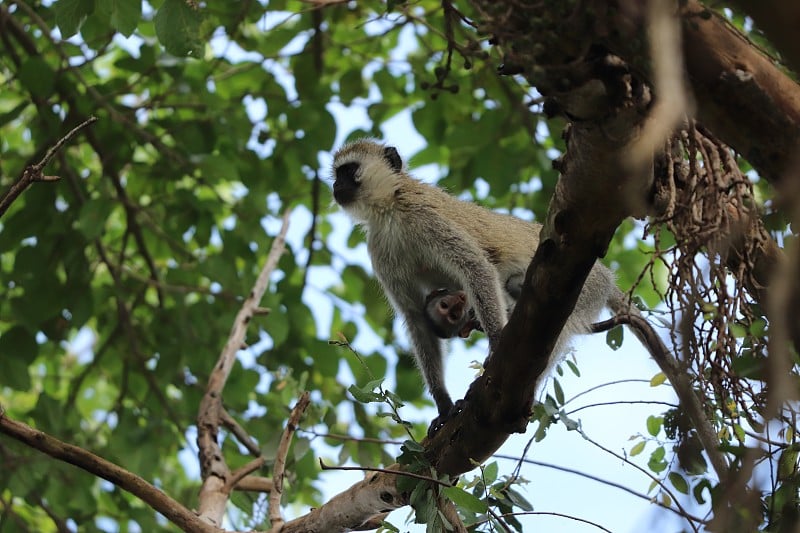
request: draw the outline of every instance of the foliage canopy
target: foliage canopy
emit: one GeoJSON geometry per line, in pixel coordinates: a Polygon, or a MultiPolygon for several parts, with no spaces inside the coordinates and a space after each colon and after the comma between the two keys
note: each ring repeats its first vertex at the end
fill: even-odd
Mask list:
{"type": "MultiPolygon", "coordinates": [[[[375,417],[371,400],[431,405],[363,252],[363,236],[330,207],[329,153],[348,138],[369,135],[413,148],[412,166],[454,193],[525,218],[544,219],[559,175],[550,162],[565,150],[563,117],[545,117],[543,96],[521,75],[497,75],[504,60],[479,23],[483,14],[467,2],[297,2],[154,0],[19,2],[0,3],[0,187],[3,193],[61,137],[92,115],[99,119],[56,153],[45,173],[61,180],[31,184],[0,217],[0,407],[6,415],[119,464],[192,509],[197,497],[196,419],[205,388],[237,312],[255,283],[286,208],[294,208],[289,243],[260,305],[272,311],[254,320],[224,389],[224,408],[246,428],[271,467],[291,405],[308,389],[313,399],[293,440],[286,471],[290,487],[283,504],[320,505],[319,441],[337,461],[369,466],[394,464],[398,447],[377,445],[369,439],[396,442],[409,437],[400,415],[375,417]]],[[[4,436],[0,441],[0,531],[168,531],[173,527],[135,496],[70,465],[51,459],[4,436]]],[[[765,378],[764,310],[749,307],[748,321],[731,321],[733,371],[753,387],[747,404],[725,396],[718,383],[708,384],[709,407],[725,451],[738,462],[758,448],[747,437],[764,429],[759,398],[765,378]]],[[[651,493],[669,508],[676,490],[705,505],[716,483],[679,411],[656,409],[627,453],[637,457],[648,446],[651,493]]],[[[641,225],[628,220],[619,227],[604,260],[615,269],[621,288],[636,286],[635,294],[649,307],[663,306],[670,262],[651,261],[654,240],[641,240],[641,225]]],[[[756,502],[749,524],[779,526],[797,509],[796,437],[786,412],[779,438],[758,452],[773,456],[764,471],[776,473],[756,502]]],[[[518,488],[491,462],[461,489],[445,489],[469,522],[487,520],[487,504],[500,512],[532,510],[518,488]]],[[[553,393],[534,409],[532,434],[539,441],[558,420],[577,430],[562,408],[566,397],[557,378],[553,393]]],[[[230,519],[237,529],[265,527],[265,499],[234,491],[230,519]]],[[[772,236],[791,240],[784,215],[771,209],[772,189],[751,170],[755,201],[772,236]]],[[[252,454],[225,431],[225,459],[233,470],[250,462],[252,454]]],[[[737,11],[725,10],[731,24],[752,28],[737,11]]],[[[409,425],[412,435],[424,435],[427,419],[409,425]]],[[[664,250],[674,242],[666,228],[659,242],[664,250]]],[[[641,376],[659,386],[664,375],[641,376]]],[[[619,330],[612,331],[608,343],[619,344],[619,330]]],[[[573,359],[563,367],[579,374],[573,359]]],[[[760,33],[749,35],[767,47],[760,33]]]]}

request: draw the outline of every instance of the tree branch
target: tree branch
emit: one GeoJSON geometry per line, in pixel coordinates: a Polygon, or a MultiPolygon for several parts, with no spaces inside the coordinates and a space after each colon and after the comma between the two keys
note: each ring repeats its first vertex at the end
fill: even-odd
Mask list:
{"type": "Polygon", "coordinates": [[[269,285],[269,278],[276,267],[285,247],[285,237],[288,229],[291,210],[287,209],[284,214],[282,227],[273,242],[265,264],[260,273],[248,297],[237,314],[229,337],[211,374],[198,410],[197,427],[198,458],[200,463],[203,482],[199,497],[199,515],[216,524],[221,524],[228,497],[232,487],[228,482],[231,474],[217,440],[219,427],[223,422],[222,391],[236,359],[236,354],[244,342],[247,327],[269,285]]]}
{"type": "Polygon", "coordinates": [[[800,26],[800,3],[782,0],[731,0],[732,4],[738,5],[741,9],[752,17],[758,27],[763,30],[765,34],[786,59],[786,63],[796,72],[800,74],[800,42],[797,38],[797,30],[800,26]]]}
{"type": "MultiPolygon", "coordinates": [[[[334,497],[322,506],[314,509],[306,515],[286,523],[279,533],[332,533],[358,530],[370,526],[374,529],[373,517],[377,514],[385,513],[408,504],[406,498],[399,494],[396,487],[396,474],[381,472],[368,476],[334,497]]],[[[399,465],[389,466],[389,470],[399,470],[399,465]]]]}
{"type": "MultiPolygon", "coordinates": [[[[697,119],[723,141],[745,157],[761,176],[777,185],[785,180],[800,143],[800,86],[776,66],[774,60],[764,54],[722,16],[695,0],[680,2],[679,14],[682,27],[682,47],[687,77],[696,101],[697,119]]],[[[645,14],[639,2],[628,1],[625,8],[611,12],[604,8],[599,10],[606,18],[595,21],[598,28],[618,28],[618,32],[609,32],[604,38],[613,52],[636,67],[645,80],[652,80],[652,73],[637,46],[645,25],[645,14]]]]}
{"type": "Polygon", "coordinates": [[[278,533],[285,522],[281,513],[281,498],[283,494],[283,483],[286,460],[293,435],[299,423],[300,418],[307,408],[310,402],[310,392],[304,391],[294,408],[292,410],[288,420],[287,425],[282,434],[277,451],[273,471],[273,489],[269,495],[269,515],[271,526],[271,531],[278,533]]]}
{"type": "Polygon", "coordinates": [[[43,432],[32,428],[22,423],[10,419],[0,409],[0,432],[54,458],[73,465],[108,481],[139,498],[183,530],[204,533],[219,533],[223,531],[209,523],[140,477],[86,450],[59,440],[43,432]]]}
{"type": "Polygon", "coordinates": [[[83,129],[97,121],[96,117],[92,116],[71,130],[48,149],[43,158],[36,164],[27,166],[19,178],[0,199],[0,216],[1,218],[13,202],[34,182],[41,182],[58,181],[60,177],[43,175],[43,169],[63,146],[73,138],[83,129]]]}

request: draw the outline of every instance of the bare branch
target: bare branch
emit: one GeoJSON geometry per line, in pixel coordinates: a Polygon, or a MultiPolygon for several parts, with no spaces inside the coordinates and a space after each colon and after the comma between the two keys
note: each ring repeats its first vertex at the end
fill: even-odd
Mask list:
{"type": "Polygon", "coordinates": [[[139,498],[179,527],[185,531],[205,533],[220,533],[224,531],[209,523],[139,476],[84,449],[61,441],[50,435],[7,417],[0,409],[0,432],[54,458],[73,465],[110,482],[139,498]]]}
{"type": "MultiPolygon", "coordinates": [[[[279,533],[329,533],[362,530],[367,526],[375,524],[376,515],[407,505],[407,500],[398,491],[396,486],[397,472],[377,473],[366,477],[321,506],[314,509],[306,515],[285,524],[279,533]]],[[[388,470],[399,470],[400,465],[392,465],[388,470]]]]}
{"type": "Polygon", "coordinates": [[[293,435],[299,422],[300,418],[307,408],[310,402],[310,392],[304,391],[291,413],[281,437],[277,451],[273,471],[273,489],[270,493],[269,498],[269,516],[271,524],[271,531],[275,532],[279,531],[285,522],[281,514],[281,509],[280,505],[283,492],[283,483],[286,460],[293,435]]]}
{"type": "Polygon", "coordinates": [[[262,467],[266,463],[266,459],[262,456],[252,460],[238,469],[231,472],[230,476],[227,481],[227,490],[229,491],[235,488],[239,482],[251,473],[262,467]]]}
{"type": "Polygon", "coordinates": [[[58,181],[61,177],[47,175],[43,175],[43,169],[63,146],[73,138],[80,130],[97,121],[96,117],[92,116],[71,130],[48,149],[44,156],[38,163],[26,167],[20,177],[0,199],[0,216],[1,218],[13,202],[34,182],[47,182],[58,181]]]}
{"type": "Polygon", "coordinates": [[[251,292],[236,317],[228,339],[209,379],[205,393],[199,407],[197,426],[198,453],[203,481],[199,497],[199,515],[216,524],[221,524],[229,493],[232,487],[227,481],[231,474],[230,470],[225,461],[220,446],[217,441],[218,431],[223,419],[222,392],[235,361],[237,352],[244,343],[246,329],[269,284],[269,278],[276,267],[285,247],[285,237],[288,229],[291,210],[287,209],[283,217],[283,222],[280,232],[274,239],[265,264],[261,271],[251,292]]]}
{"type": "Polygon", "coordinates": [[[240,491],[259,492],[268,493],[273,490],[274,485],[272,479],[270,478],[258,476],[247,476],[235,483],[234,490],[240,491]]]}
{"type": "Polygon", "coordinates": [[[245,446],[252,455],[257,457],[261,455],[261,451],[257,444],[243,427],[229,414],[227,410],[222,409],[220,413],[222,425],[232,433],[243,446],[245,446]]]}

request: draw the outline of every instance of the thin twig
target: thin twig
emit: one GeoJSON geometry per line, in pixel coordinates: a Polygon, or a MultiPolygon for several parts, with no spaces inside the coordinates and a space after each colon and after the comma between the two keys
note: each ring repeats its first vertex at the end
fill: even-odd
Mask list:
{"type": "Polygon", "coordinates": [[[13,202],[34,182],[43,182],[58,181],[60,177],[43,175],[42,170],[63,146],[73,138],[80,130],[97,121],[96,117],[92,116],[71,130],[47,150],[43,158],[36,164],[27,166],[18,180],[14,183],[0,200],[0,216],[1,218],[13,202]]]}
{"type": "Polygon", "coordinates": [[[261,455],[260,449],[246,430],[224,409],[220,413],[222,425],[230,431],[239,441],[253,456],[258,457],[261,455]]]}
{"type": "MultiPolygon", "coordinates": [[[[672,512],[681,517],[688,517],[700,523],[706,524],[706,521],[701,518],[687,514],[679,510],[649,496],[635,491],[627,486],[592,475],[580,470],[539,461],[526,458],[522,458],[501,454],[494,454],[494,458],[510,460],[516,462],[523,462],[531,465],[538,466],[576,475],[595,482],[621,490],[640,499],[645,500],[672,512]]],[[[633,462],[628,461],[628,464],[636,466],[633,462]]],[[[658,485],[663,485],[662,483],[657,481],[658,485]]]]}
{"type": "Polygon", "coordinates": [[[266,457],[261,456],[254,459],[238,469],[232,472],[227,481],[228,490],[231,490],[246,476],[262,467],[266,461],[266,457]]]}
{"type": "Polygon", "coordinates": [[[271,531],[278,532],[282,527],[285,522],[281,513],[281,509],[280,505],[283,492],[283,483],[286,460],[293,435],[297,428],[300,418],[307,408],[310,403],[310,393],[305,390],[292,410],[285,429],[282,434],[280,442],[277,450],[273,471],[273,489],[269,495],[269,515],[271,526],[271,531]]]}
{"type": "Polygon", "coordinates": [[[662,490],[671,498],[678,510],[680,515],[684,517],[693,531],[698,532],[698,529],[694,521],[701,522],[687,512],[676,497],[676,495],[668,488],[664,482],[660,480],[643,468],[627,458],[602,445],[588,436],[582,429],[578,429],[579,434],[588,442],[601,450],[623,462],[630,465],[644,474],[660,486],[662,490]]]}

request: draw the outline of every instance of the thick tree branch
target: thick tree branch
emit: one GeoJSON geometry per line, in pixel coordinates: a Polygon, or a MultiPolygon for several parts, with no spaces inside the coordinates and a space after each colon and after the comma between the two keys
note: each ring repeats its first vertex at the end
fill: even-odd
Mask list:
{"type": "MultiPolygon", "coordinates": [[[[778,185],[786,178],[800,143],[800,86],[777,67],[772,59],[763,54],[723,17],[694,0],[682,1],[679,13],[682,25],[684,61],[689,82],[696,101],[697,119],[718,137],[745,157],[764,178],[778,185]]],[[[597,13],[606,13],[609,18],[597,21],[597,28],[616,28],[620,30],[604,34],[604,40],[615,54],[637,67],[646,80],[652,80],[652,73],[639,48],[646,15],[639,2],[626,2],[626,8],[611,12],[601,9],[597,13]]]]}
{"type": "Polygon", "coordinates": [[[752,17],[758,27],[763,30],[766,35],[785,58],[787,63],[796,73],[800,73],[800,40],[798,40],[797,31],[800,26],[800,3],[795,1],[777,0],[731,0],[731,3],[737,5],[744,11],[752,17]]]}
{"type": "MultiPolygon", "coordinates": [[[[407,504],[407,500],[398,493],[396,485],[396,475],[382,472],[368,475],[365,479],[355,484],[345,491],[335,496],[331,500],[304,516],[286,523],[279,533],[329,533],[362,530],[365,526],[374,529],[373,517],[377,514],[386,513],[407,504]]],[[[399,469],[399,465],[393,465],[388,469],[399,469]]]]}

